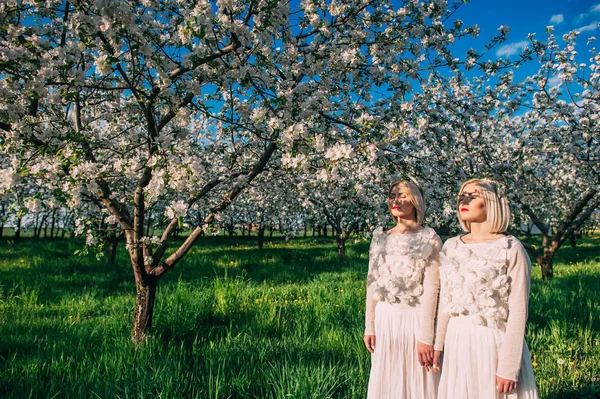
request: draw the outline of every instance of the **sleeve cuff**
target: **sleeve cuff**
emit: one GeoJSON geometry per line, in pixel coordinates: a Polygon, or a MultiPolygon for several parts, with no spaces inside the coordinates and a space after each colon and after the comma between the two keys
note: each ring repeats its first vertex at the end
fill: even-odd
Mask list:
{"type": "Polygon", "coordinates": [[[496,374],[497,377],[499,377],[509,380],[513,381],[518,382],[518,375],[517,378],[513,378],[507,377],[503,375],[499,374],[496,374]]]}

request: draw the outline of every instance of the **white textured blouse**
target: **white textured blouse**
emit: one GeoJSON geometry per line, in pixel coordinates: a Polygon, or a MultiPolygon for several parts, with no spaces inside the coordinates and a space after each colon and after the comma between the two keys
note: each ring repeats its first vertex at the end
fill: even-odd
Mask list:
{"type": "Polygon", "coordinates": [[[374,231],[369,253],[369,268],[367,282],[367,289],[365,335],[376,335],[375,326],[375,307],[378,301],[404,304],[405,306],[419,308],[420,312],[420,331],[418,340],[429,345],[433,345],[434,332],[434,324],[439,286],[439,254],[442,244],[440,239],[433,229],[426,227],[421,232],[405,234],[387,234],[381,227],[374,231]]]}
{"type": "Polygon", "coordinates": [[[464,315],[471,316],[474,324],[497,329],[505,333],[502,346],[499,351],[497,375],[510,380],[517,381],[521,363],[529,296],[531,264],[528,254],[519,240],[512,236],[506,236],[495,241],[478,243],[465,243],[458,237],[451,238],[445,242],[440,254],[440,299],[435,341],[435,350],[442,350],[449,318],[464,315]]]}

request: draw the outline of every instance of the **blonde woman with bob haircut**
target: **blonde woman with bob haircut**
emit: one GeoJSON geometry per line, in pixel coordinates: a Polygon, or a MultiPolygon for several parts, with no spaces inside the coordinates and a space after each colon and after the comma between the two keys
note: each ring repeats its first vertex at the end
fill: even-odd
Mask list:
{"type": "Polygon", "coordinates": [[[440,350],[444,352],[438,399],[508,398],[521,399],[537,399],[538,395],[529,350],[524,339],[528,310],[531,263],[526,250],[517,238],[504,234],[510,223],[511,214],[506,198],[500,193],[498,183],[488,179],[472,179],[462,184],[457,201],[458,219],[462,228],[467,234],[451,238],[445,242],[440,254],[440,300],[435,341],[434,369],[439,368],[440,350]]]}
{"type": "Polygon", "coordinates": [[[439,375],[427,372],[433,363],[434,322],[439,288],[439,252],[442,242],[433,229],[422,226],[425,210],[425,203],[420,188],[410,180],[399,179],[392,182],[389,188],[387,201],[388,209],[395,223],[394,227],[386,231],[381,228],[374,230],[369,253],[369,264],[366,305],[366,324],[364,342],[371,355],[371,369],[368,390],[368,399],[436,399],[439,375]]]}

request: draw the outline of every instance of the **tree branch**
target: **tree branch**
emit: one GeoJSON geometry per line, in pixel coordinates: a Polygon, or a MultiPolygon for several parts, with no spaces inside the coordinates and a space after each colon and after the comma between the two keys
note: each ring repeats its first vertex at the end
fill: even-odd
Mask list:
{"type": "MultiPolygon", "coordinates": [[[[277,148],[276,142],[271,142],[266,148],[261,157],[250,171],[246,175],[246,184],[237,184],[227,193],[223,197],[219,204],[210,209],[210,214],[204,219],[204,224],[210,223],[214,220],[215,215],[225,210],[231,203],[243,190],[245,185],[250,183],[256,176],[262,172],[273,154],[277,148]]],[[[155,268],[150,272],[157,277],[162,277],[166,272],[174,267],[190,249],[203,231],[202,226],[198,226],[194,230],[183,243],[172,255],[168,257],[162,265],[155,268]]]]}

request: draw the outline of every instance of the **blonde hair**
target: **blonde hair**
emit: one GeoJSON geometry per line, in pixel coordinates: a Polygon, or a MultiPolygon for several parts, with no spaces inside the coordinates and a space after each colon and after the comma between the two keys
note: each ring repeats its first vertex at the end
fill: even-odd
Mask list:
{"type": "Polygon", "coordinates": [[[460,225],[463,230],[467,232],[471,232],[470,222],[462,220],[460,211],[461,197],[464,189],[467,185],[475,183],[479,188],[479,193],[484,202],[487,215],[487,219],[485,223],[487,224],[491,233],[503,233],[508,229],[511,217],[511,212],[505,197],[500,195],[498,191],[499,185],[497,182],[489,179],[484,179],[474,178],[463,183],[458,194],[457,205],[457,213],[460,225]]]}
{"type": "Polygon", "coordinates": [[[391,184],[388,191],[388,209],[391,213],[391,210],[389,204],[389,200],[392,189],[397,186],[403,185],[407,188],[408,192],[408,197],[411,203],[414,207],[414,215],[416,222],[420,225],[423,223],[425,211],[425,202],[421,191],[418,185],[413,182],[409,180],[401,179],[395,179],[391,184]]]}

